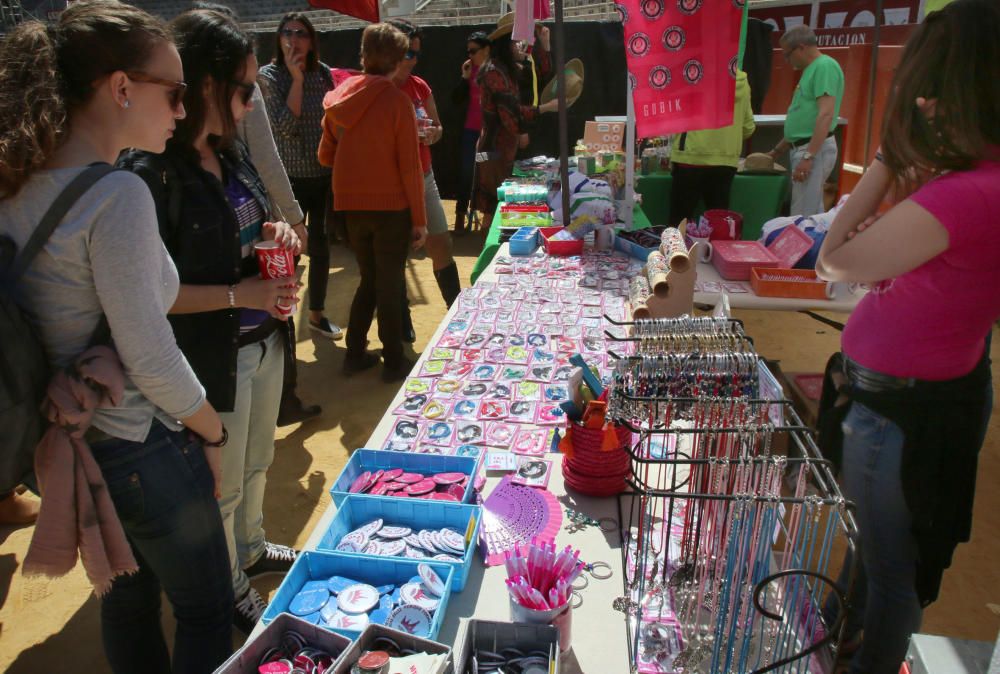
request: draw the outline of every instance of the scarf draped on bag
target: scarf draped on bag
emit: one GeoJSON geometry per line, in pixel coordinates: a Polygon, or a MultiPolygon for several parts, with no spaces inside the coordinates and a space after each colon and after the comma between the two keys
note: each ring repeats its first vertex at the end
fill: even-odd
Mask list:
{"type": "Polygon", "coordinates": [[[102,596],[110,590],[114,577],[137,572],[138,567],[99,467],[84,437],[98,408],[116,406],[121,400],[125,383],[123,367],[115,351],[107,346],[95,346],[86,350],[71,367],[58,372],[50,382],[43,406],[44,414],[51,423],[38,445],[35,456],[35,471],[42,500],[38,519],[23,566],[24,575],[63,576],[75,567],[78,554],[97,595],[102,596]]]}

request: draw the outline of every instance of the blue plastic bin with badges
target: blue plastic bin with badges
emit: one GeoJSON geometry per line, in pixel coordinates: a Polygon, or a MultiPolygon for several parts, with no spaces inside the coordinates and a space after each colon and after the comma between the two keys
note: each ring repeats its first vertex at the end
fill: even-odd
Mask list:
{"type": "Polygon", "coordinates": [[[430,477],[445,473],[463,473],[468,479],[461,502],[470,504],[473,500],[475,475],[479,461],[476,457],[458,456],[447,456],[366,449],[357,449],[353,454],[330,490],[334,503],[339,507],[350,492],[351,486],[366,472],[373,474],[380,470],[386,471],[398,468],[406,472],[421,474],[430,477]]]}
{"type": "MultiPolygon", "coordinates": [[[[409,528],[415,534],[423,530],[437,532],[446,528],[458,533],[461,537],[465,548],[460,561],[447,561],[435,558],[426,560],[449,565],[454,569],[451,588],[453,592],[461,592],[465,586],[475,555],[482,512],[481,506],[430,500],[349,495],[342,501],[334,518],[317,547],[318,550],[378,559],[394,558],[363,551],[353,552],[338,548],[345,536],[379,520],[386,526],[409,528]]],[[[430,559],[433,555],[418,547],[430,559]]]]}
{"type": "Polygon", "coordinates": [[[520,256],[528,256],[534,253],[539,246],[538,235],[538,228],[534,227],[521,227],[513,234],[509,240],[509,250],[511,255],[520,256]]]}
{"type": "Polygon", "coordinates": [[[440,631],[451,592],[453,565],[430,561],[365,557],[313,551],[305,551],[297,558],[261,618],[262,623],[266,625],[283,613],[288,613],[353,640],[371,623],[384,624],[423,638],[435,639],[440,631]],[[420,585],[420,566],[426,564],[441,582],[440,596],[424,591],[415,595],[406,593],[404,586],[418,584],[417,589],[428,589],[420,585]],[[327,587],[327,596],[323,596],[323,587],[327,587]]]}

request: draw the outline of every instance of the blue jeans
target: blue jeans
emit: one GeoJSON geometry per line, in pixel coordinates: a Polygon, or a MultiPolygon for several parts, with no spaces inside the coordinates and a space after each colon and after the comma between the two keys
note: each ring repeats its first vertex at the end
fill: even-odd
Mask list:
{"type": "MultiPolygon", "coordinates": [[[[864,629],[864,641],[851,663],[850,674],[897,674],[906,652],[910,635],[918,630],[922,619],[922,611],[915,588],[917,542],[911,531],[911,515],[905,501],[900,474],[900,468],[904,438],[901,428],[860,403],[853,403],[844,423],[842,484],[845,497],[857,505],[856,515],[860,538],[858,549],[860,556],[854,594],[846,621],[845,640],[864,629]]],[[[849,554],[837,583],[846,590],[851,560],[849,554]]],[[[836,615],[836,603],[828,601],[824,613],[829,625],[836,615]]]]}
{"type": "Polygon", "coordinates": [[[93,443],[92,449],[140,568],[137,574],[117,578],[100,606],[105,653],[114,672],[181,673],[211,673],[232,653],[231,630],[234,600],[226,542],[218,504],[215,500],[213,478],[200,443],[186,431],[173,432],[156,420],[143,443],[114,439],[93,443]],[[160,589],[168,595],[177,623],[172,667],[160,622],[160,589]]]}

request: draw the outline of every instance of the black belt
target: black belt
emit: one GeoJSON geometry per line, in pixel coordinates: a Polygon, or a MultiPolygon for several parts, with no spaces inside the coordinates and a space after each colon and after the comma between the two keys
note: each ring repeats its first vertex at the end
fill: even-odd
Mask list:
{"type": "MultiPolygon", "coordinates": [[[[808,144],[811,140],[811,137],[802,139],[794,140],[789,141],[791,146],[795,148],[808,144]]],[[[827,134],[826,138],[834,137],[834,132],[832,131],[827,134]]]]}
{"type": "Polygon", "coordinates": [[[886,375],[864,367],[844,355],[843,360],[844,373],[850,386],[865,391],[875,393],[886,391],[896,391],[915,387],[920,380],[913,378],[905,378],[886,375]]]}

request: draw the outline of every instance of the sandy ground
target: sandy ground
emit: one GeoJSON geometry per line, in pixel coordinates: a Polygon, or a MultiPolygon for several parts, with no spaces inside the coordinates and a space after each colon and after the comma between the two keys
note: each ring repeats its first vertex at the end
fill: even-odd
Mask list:
{"type": "MultiPolygon", "coordinates": [[[[396,392],[396,386],[381,383],[377,369],[347,380],[340,373],[344,350],[343,341],[314,340],[299,321],[300,394],[306,402],[322,404],[324,413],[316,420],[278,430],[274,465],[270,470],[264,522],[270,540],[287,545],[302,545],[329,503],[327,488],[342,468],[351,450],[364,444],[396,392]]],[[[0,669],[13,673],[78,671],[97,674],[109,671],[103,656],[99,622],[99,604],[79,566],[67,577],[55,580],[25,579],[18,571],[33,529],[0,528],[0,669]]],[[[963,638],[994,641],[1000,628],[1000,529],[1000,493],[993,488],[1000,482],[1000,415],[994,414],[986,446],[982,449],[973,541],[958,548],[953,568],[946,573],[940,600],[926,611],[922,631],[963,638]]],[[[821,371],[829,354],[838,348],[839,333],[803,315],[773,312],[740,313],[761,354],[780,361],[784,371],[821,371]]],[[[417,335],[416,353],[420,353],[446,311],[428,260],[410,260],[407,276],[417,335]]],[[[346,247],[333,247],[327,315],[343,327],[357,282],[356,265],[346,247]]],[[[456,238],[456,258],[465,284],[483,241],[482,234],[456,238]]],[[[253,583],[263,593],[273,592],[281,578],[269,577],[253,583]]],[[[174,625],[169,606],[164,600],[164,625],[170,641],[174,625]]],[[[999,335],[994,336],[994,360],[1000,358],[999,335]]],[[[371,336],[373,347],[378,346],[374,327],[371,336]]],[[[242,640],[234,633],[235,646],[242,640]]]]}

